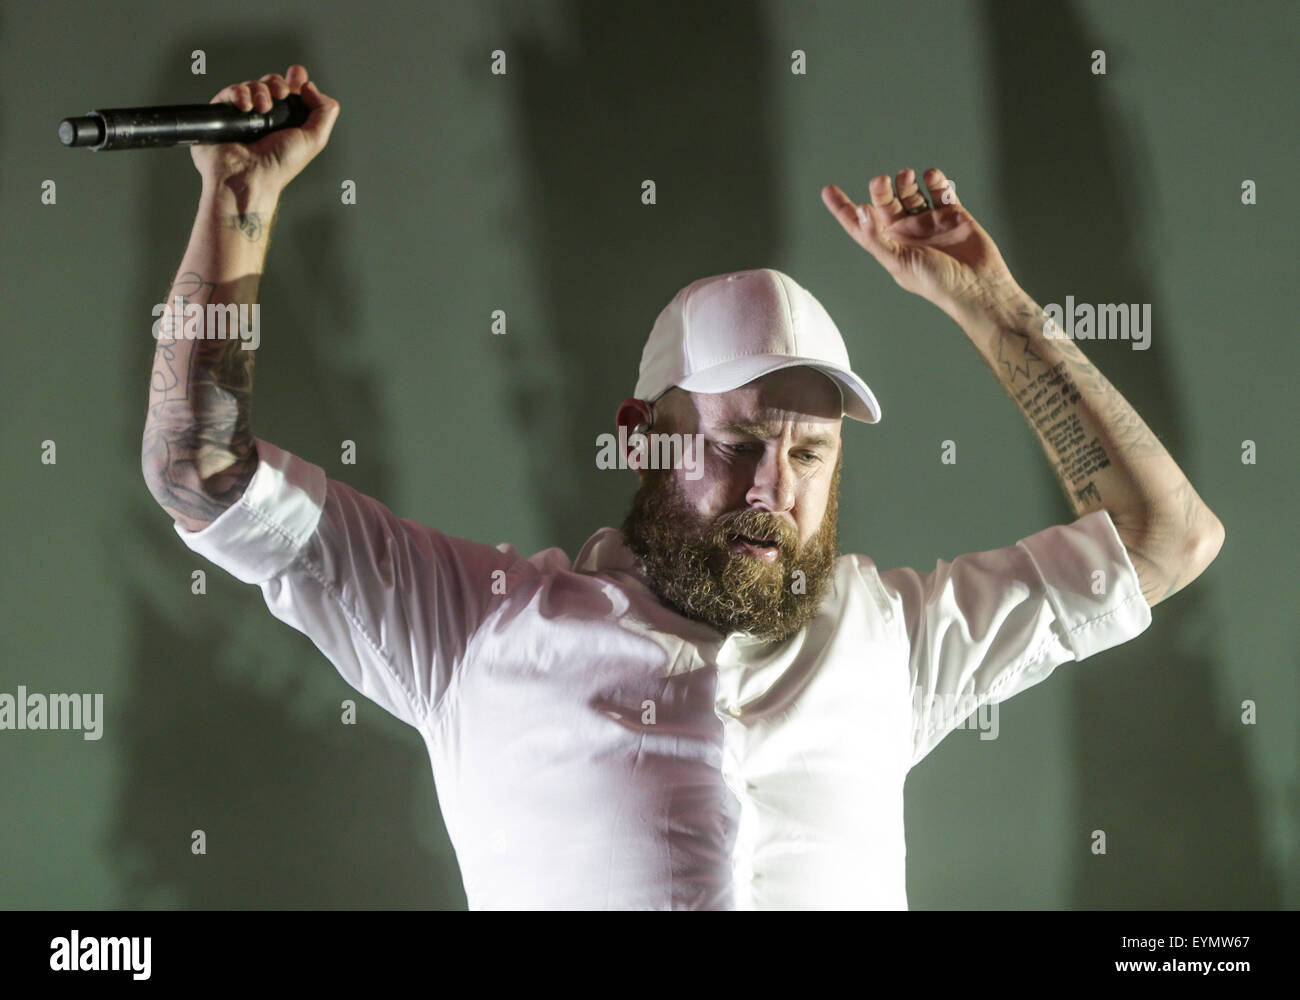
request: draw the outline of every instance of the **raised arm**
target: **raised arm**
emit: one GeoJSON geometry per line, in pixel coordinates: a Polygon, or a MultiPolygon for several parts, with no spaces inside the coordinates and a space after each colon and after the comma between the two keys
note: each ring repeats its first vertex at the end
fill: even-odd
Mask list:
{"type": "Polygon", "coordinates": [[[1131,559],[1148,604],[1152,606],[1186,586],[1214,560],[1224,540],[1223,527],[1140,416],[1070,340],[1045,334],[1046,314],[1016,283],[990,236],[961,205],[943,172],[932,168],[925,177],[934,205],[929,207],[912,170],[898,173],[896,194],[886,174],[871,179],[871,204],[856,205],[834,184],[822,189],[823,201],[852,238],[874,255],[900,286],[938,305],[960,325],[1036,432],[1077,516],[1105,508],[1131,559]]]}
{"type": "Polygon", "coordinates": [[[186,253],[155,325],[156,346],[141,453],[142,474],[154,499],[186,530],[199,531],[240,498],[258,464],[250,423],[253,362],[261,327],[243,330],[228,322],[225,339],[192,338],[194,332],[212,333],[205,324],[195,327],[186,307],[218,305],[249,306],[255,303],[280,194],[292,178],[325,146],[339,111],[339,103],[318,92],[302,66],[294,65],[285,78],[275,74],[225,88],[211,100],[232,102],[244,109],[270,110],[271,101],[298,92],[312,112],[304,127],[282,130],[251,144],[194,145],[190,152],[203,183],[199,205],[186,253]]]}
{"type": "Polygon", "coordinates": [[[1047,315],[1026,293],[965,317],[961,326],[1035,432],[1077,516],[1106,508],[1137,572],[1147,603],[1152,606],[1186,586],[1210,564],[1222,545],[1225,529],[1142,418],[1072,341],[1043,334],[1047,315]]]}

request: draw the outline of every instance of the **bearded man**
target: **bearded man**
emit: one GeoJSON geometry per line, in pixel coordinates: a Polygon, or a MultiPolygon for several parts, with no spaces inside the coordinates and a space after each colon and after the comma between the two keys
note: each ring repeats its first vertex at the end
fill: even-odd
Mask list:
{"type": "MultiPolygon", "coordinates": [[[[905,567],[880,571],[867,555],[836,553],[842,418],[875,425],[882,413],[826,310],[792,278],[769,267],[702,278],[681,289],[658,316],[644,349],[636,391],[615,414],[626,434],[691,436],[698,468],[645,468],[624,527],[597,530],[574,559],[554,547],[525,559],[512,547],[459,539],[405,518],[250,432],[251,357],[240,342],[159,337],[142,455],[145,480],[187,546],[260,590],[272,614],[309,636],[350,685],[422,733],[471,909],[647,909],[906,908],[903,790],[906,773],[978,707],[994,705],[1043,680],[1061,663],[1098,654],[1143,632],[1155,605],[1197,577],[1217,554],[1224,530],[1138,415],[1013,280],[992,240],[960,203],[940,170],[926,173],[931,207],[911,170],[872,179],[870,203],[856,204],[832,185],[821,196],[838,223],[907,290],[931,300],[958,324],[1033,425],[1078,517],[998,549],[961,555],[927,573],[905,567]]],[[[326,143],[339,108],[296,66],[216,95],[248,109],[297,92],[313,111],[308,123],[245,146],[193,147],[205,192],[176,287],[204,289],[205,302],[248,301],[266,254],[234,220],[273,219],[282,189],[326,143]]]]}

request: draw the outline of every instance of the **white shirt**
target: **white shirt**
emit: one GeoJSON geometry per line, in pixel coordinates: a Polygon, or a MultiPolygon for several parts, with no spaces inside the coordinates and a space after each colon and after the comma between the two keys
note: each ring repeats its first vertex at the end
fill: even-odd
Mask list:
{"type": "Polygon", "coordinates": [[[601,528],[572,562],[556,547],[523,559],[511,545],[492,546],[453,537],[403,518],[292,454],[258,439],[259,466],[242,498],[199,533],[174,526],[186,545],[243,581],[259,585],[271,614],[309,636],[350,685],[420,732],[428,749],[442,814],[458,858],[470,909],[706,909],[839,908],[906,909],[903,783],[908,771],[979,705],[999,702],[1045,679],[1060,662],[1083,659],[1142,633],[1152,618],[1126,550],[1105,510],[1029,535],[1010,547],[958,556],[925,574],[907,567],[881,571],[865,555],[840,555],[819,616],[792,639],[771,645],[741,632],[726,636],[668,610],[643,583],[617,529],[601,528]]]}

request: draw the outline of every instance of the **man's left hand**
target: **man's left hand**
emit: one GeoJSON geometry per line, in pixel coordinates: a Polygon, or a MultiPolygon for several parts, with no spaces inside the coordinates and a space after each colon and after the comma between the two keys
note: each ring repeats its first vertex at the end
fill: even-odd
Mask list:
{"type": "Polygon", "coordinates": [[[888,175],[879,175],[870,180],[871,203],[853,203],[837,185],[828,185],[821,191],[823,202],[853,239],[872,254],[901,287],[928,300],[957,320],[994,308],[1023,294],[990,236],[957,199],[955,188],[940,170],[932,168],[924,175],[934,206],[930,207],[920,190],[914,170],[909,168],[897,174],[897,195],[888,175]]]}

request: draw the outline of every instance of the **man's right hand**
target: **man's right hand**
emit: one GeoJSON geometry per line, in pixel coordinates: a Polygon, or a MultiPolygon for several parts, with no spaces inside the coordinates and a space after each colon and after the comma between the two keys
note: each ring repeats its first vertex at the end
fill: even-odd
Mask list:
{"type": "Polygon", "coordinates": [[[279,192],[325,147],[340,110],[339,102],[323,94],[309,81],[306,67],[296,64],[289,67],[286,78],[271,72],[258,80],[229,85],[213,97],[210,103],[227,102],[246,110],[269,111],[273,100],[283,98],[291,93],[299,94],[311,113],[303,127],[280,129],[252,143],[196,144],[190,147],[193,160],[205,184],[221,183],[235,177],[244,178],[266,190],[279,192]]]}

